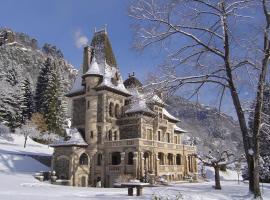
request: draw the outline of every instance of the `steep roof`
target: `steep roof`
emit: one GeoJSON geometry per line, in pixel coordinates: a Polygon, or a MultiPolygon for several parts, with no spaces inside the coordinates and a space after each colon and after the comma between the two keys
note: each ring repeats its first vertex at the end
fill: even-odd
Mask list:
{"type": "Polygon", "coordinates": [[[84,140],[78,130],[74,128],[75,129],[66,129],[66,131],[67,137],[66,137],[62,140],[57,141],[54,143],[49,145],[52,147],[56,147],[69,146],[88,146],[88,145],[84,140]]]}
{"type": "Polygon", "coordinates": [[[82,68],[78,73],[76,77],[75,81],[71,89],[66,95],[67,97],[71,97],[77,95],[83,94],[84,92],[84,86],[82,84],[82,68]]]}
{"type": "Polygon", "coordinates": [[[106,30],[101,30],[97,32],[96,31],[91,42],[91,45],[94,49],[96,57],[98,63],[102,63],[105,59],[108,64],[109,65],[113,67],[117,67],[117,63],[112,49],[110,41],[107,34],[106,30]]]}
{"type": "Polygon", "coordinates": [[[176,122],[180,122],[180,120],[172,115],[164,108],[163,109],[163,114],[169,119],[176,122]]]}
{"type": "Polygon", "coordinates": [[[130,92],[125,88],[121,75],[118,68],[110,66],[105,59],[105,62],[101,63],[100,66],[103,71],[102,74],[103,78],[101,83],[96,87],[97,90],[106,89],[107,89],[119,92],[127,96],[130,96],[130,92]]]}

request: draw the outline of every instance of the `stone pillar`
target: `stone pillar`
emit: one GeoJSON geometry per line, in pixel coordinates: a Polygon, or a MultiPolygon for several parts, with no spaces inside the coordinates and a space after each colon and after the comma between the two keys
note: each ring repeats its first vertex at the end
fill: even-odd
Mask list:
{"type": "Polygon", "coordinates": [[[169,155],[164,153],[164,165],[168,165],[168,163],[167,160],[168,162],[167,156],[169,155]]]}
{"type": "Polygon", "coordinates": [[[134,177],[138,178],[139,171],[138,166],[138,152],[134,152],[133,156],[134,154],[133,159],[133,165],[134,177]]]}
{"type": "Polygon", "coordinates": [[[158,154],[155,154],[155,175],[158,176],[159,172],[159,161],[158,154]]]}
{"type": "Polygon", "coordinates": [[[144,152],[141,152],[141,160],[140,158],[141,162],[141,177],[143,177],[145,172],[144,169],[144,161],[145,159],[143,155],[144,155],[144,152]]]}

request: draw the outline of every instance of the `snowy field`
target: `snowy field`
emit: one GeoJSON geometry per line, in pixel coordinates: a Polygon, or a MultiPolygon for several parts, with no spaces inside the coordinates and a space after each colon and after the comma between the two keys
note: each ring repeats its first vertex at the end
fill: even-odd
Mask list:
{"type": "MultiPolygon", "coordinates": [[[[90,199],[97,200],[112,199],[152,199],[153,195],[163,196],[164,199],[176,199],[175,196],[181,194],[185,200],[240,200],[252,199],[248,195],[248,184],[244,183],[238,184],[236,180],[236,172],[230,171],[221,174],[224,181],[221,182],[223,189],[219,191],[212,189],[213,181],[202,183],[188,183],[174,184],[164,187],[150,187],[143,190],[143,197],[131,197],[127,196],[127,188],[84,188],[52,185],[46,182],[40,182],[33,178],[33,174],[38,171],[44,170],[48,170],[48,168],[37,161],[28,156],[30,154],[38,154],[49,155],[53,152],[48,146],[39,144],[29,140],[27,148],[23,149],[23,138],[19,136],[13,136],[13,140],[8,141],[4,139],[0,138],[0,200],[79,200],[90,199]]],[[[270,200],[270,184],[264,184],[263,196],[265,200],[270,200]]],[[[211,180],[213,176],[212,170],[207,168],[207,174],[211,180]]]]}

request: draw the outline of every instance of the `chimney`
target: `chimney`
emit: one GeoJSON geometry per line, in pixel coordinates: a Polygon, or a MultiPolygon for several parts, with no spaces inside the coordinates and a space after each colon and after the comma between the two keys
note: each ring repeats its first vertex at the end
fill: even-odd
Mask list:
{"type": "Polygon", "coordinates": [[[88,45],[84,47],[83,60],[83,74],[87,72],[89,68],[91,61],[92,51],[92,47],[88,45]]]}

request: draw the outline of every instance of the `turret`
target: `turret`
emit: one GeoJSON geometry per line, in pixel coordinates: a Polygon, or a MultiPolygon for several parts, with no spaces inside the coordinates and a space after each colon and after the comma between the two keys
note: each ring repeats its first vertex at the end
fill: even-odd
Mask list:
{"type": "Polygon", "coordinates": [[[98,97],[97,92],[94,88],[99,85],[99,84],[102,80],[103,76],[102,75],[102,71],[101,67],[97,62],[95,57],[94,55],[91,63],[88,68],[88,70],[84,73],[82,77],[85,85],[86,91],[85,89],[86,110],[85,130],[87,143],[90,144],[90,147],[96,148],[97,142],[97,131],[98,133],[97,127],[98,97]]]}

